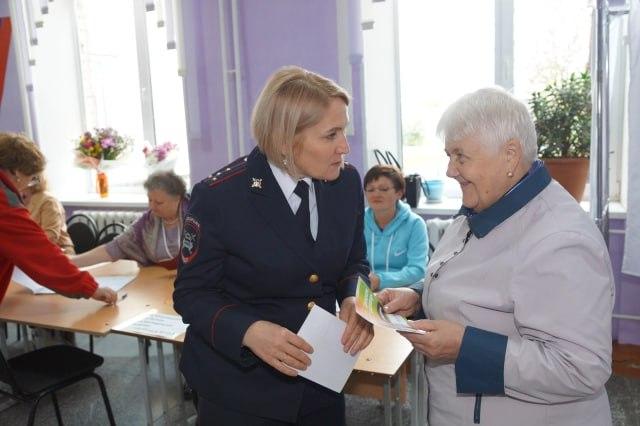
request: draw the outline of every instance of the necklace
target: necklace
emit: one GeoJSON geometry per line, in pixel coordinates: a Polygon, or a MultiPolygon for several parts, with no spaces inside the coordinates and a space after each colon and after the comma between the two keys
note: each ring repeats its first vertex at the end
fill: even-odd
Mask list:
{"type": "Polygon", "coordinates": [[[162,219],[163,224],[166,225],[172,225],[178,222],[179,218],[179,216],[178,216],[173,219],[170,220],[162,219]]]}

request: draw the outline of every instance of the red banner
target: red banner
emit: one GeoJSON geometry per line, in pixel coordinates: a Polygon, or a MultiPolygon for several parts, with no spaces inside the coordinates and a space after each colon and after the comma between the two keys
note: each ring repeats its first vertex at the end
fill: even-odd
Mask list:
{"type": "Polygon", "coordinates": [[[0,18],[0,105],[1,105],[4,89],[4,85],[7,68],[11,37],[11,21],[9,17],[0,18]]]}

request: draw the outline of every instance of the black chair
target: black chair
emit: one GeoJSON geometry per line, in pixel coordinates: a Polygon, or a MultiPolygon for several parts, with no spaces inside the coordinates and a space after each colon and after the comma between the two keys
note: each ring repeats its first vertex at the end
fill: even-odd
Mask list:
{"type": "Polygon", "coordinates": [[[111,241],[116,237],[121,234],[126,230],[126,226],[121,223],[117,222],[108,224],[101,229],[97,236],[97,245],[99,246],[103,244],[107,243],[111,241]]]}
{"type": "Polygon", "coordinates": [[[76,254],[80,254],[90,250],[97,246],[98,238],[98,230],[95,221],[90,217],[84,214],[79,213],[71,216],[67,221],[67,230],[74,244],[76,254]]]}
{"type": "Polygon", "coordinates": [[[27,425],[33,425],[38,405],[44,396],[51,395],[57,419],[59,425],[63,424],[58,402],[55,392],[85,379],[93,377],[98,382],[106,410],[110,425],[116,425],[103,380],[94,370],[103,363],[103,358],[99,356],[72,346],[58,345],[43,348],[20,355],[7,360],[0,351],[0,381],[8,385],[11,390],[7,391],[0,389],[1,393],[11,398],[31,405],[28,421],[27,425]]]}

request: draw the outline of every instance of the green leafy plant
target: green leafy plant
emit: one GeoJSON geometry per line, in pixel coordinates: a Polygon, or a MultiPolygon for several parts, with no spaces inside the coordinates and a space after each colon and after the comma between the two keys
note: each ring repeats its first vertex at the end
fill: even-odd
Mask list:
{"type": "Polygon", "coordinates": [[[538,151],[541,158],[589,157],[590,151],[591,111],[591,81],[589,73],[586,71],[581,73],[573,73],[568,77],[552,83],[539,92],[534,92],[529,102],[534,117],[536,130],[538,135],[538,151]]]}

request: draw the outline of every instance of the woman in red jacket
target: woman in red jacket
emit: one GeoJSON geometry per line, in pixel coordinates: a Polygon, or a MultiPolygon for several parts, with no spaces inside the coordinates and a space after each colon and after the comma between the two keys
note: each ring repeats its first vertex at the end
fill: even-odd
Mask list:
{"type": "Polygon", "coordinates": [[[38,181],[37,176],[43,172],[45,164],[44,157],[35,144],[22,135],[9,133],[0,133],[0,301],[2,300],[9,284],[14,266],[18,267],[37,282],[65,296],[90,298],[112,304],[116,302],[117,294],[109,288],[99,287],[91,275],[80,270],[72,264],[59,247],[51,243],[40,227],[31,219],[28,211],[24,206],[19,194],[38,181]]]}

